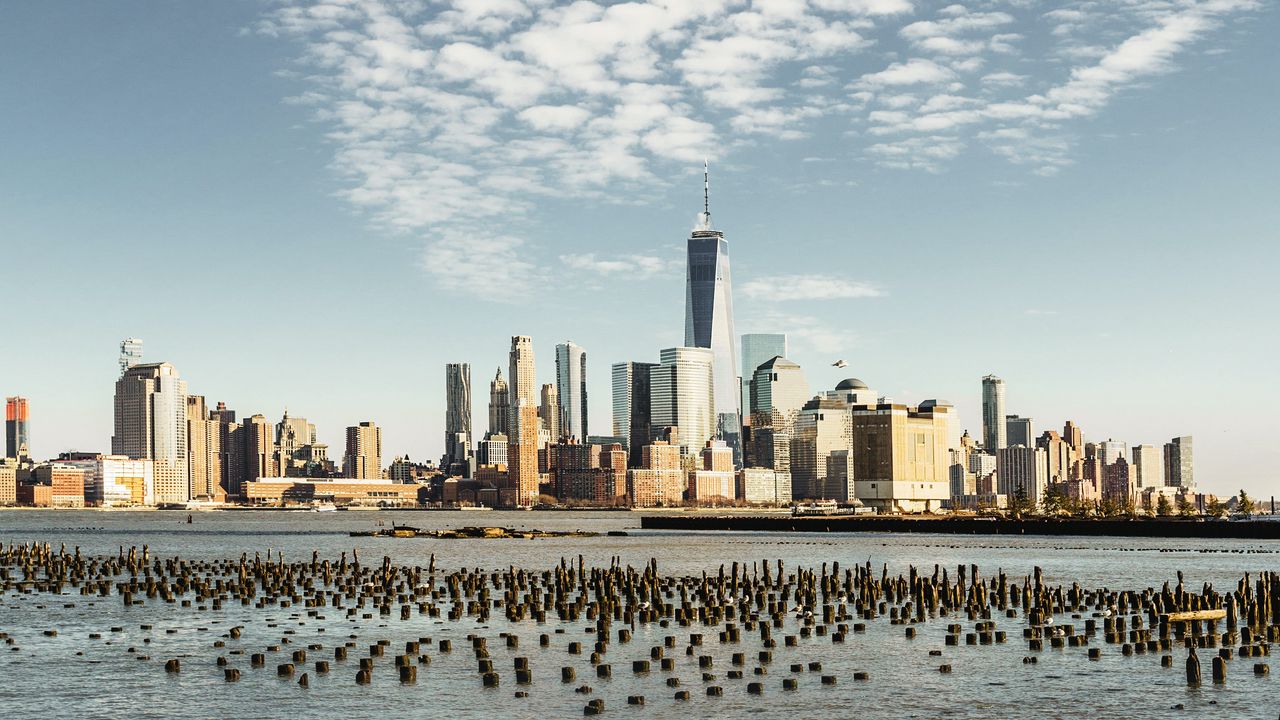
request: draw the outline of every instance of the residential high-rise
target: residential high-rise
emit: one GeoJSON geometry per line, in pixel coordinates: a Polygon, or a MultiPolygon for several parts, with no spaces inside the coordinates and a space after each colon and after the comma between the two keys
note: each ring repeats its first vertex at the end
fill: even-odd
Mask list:
{"type": "Polygon", "coordinates": [[[539,418],[547,432],[551,442],[558,442],[565,434],[561,429],[562,411],[556,384],[546,383],[541,386],[541,400],[538,412],[539,418]]]}
{"type": "Polygon", "coordinates": [[[186,407],[187,385],[171,363],[136,364],[128,369],[116,383],[114,402],[114,433],[112,439],[112,454],[126,456],[133,459],[150,459],[154,461],[155,500],[158,504],[185,503],[190,500],[190,481],[188,469],[186,407]]]}
{"type": "Polygon", "coordinates": [[[1027,418],[1016,415],[1010,415],[1005,417],[1006,437],[1007,446],[1021,445],[1025,447],[1034,447],[1037,439],[1034,430],[1034,424],[1032,418],[1027,418]]]}
{"type": "Polygon", "coordinates": [[[642,459],[643,448],[650,444],[652,424],[650,374],[657,364],[638,362],[619,362],[612,366],[612,434],[624,439],[629,459],[629,466],[638,467],[642,459]]]}
{"type": "Polygon", "coordinates": [[[214,410],[209,411],[209,418],[217,423],[219,436],[221,485],[227,495],[237,498],[241,496],[246,479],[245,436],[241,424],[237,422],[235,411],[227,409],[224,402],[219,401],[214,410]]]}
{"type": "Polygon", "coordinates": [[[220,424],[211,418],[203,396],[189,395],[186,399],[186,412],[188,467],[190,482],[190,494],[192,498],[204,498],[222,502],[227,498],[222,483],[222,456],[220,424]]]}
{"type": "Polygon", "coordinates": [[[346,447],[343,468],[345,477],[354,479],[371,480],[380,480],[382,475],[380,460],[382,447],[381,429],[372,422],[367,421],[347,428],[346,435],[346,447]]]}
{"type": "Polygon", "coordinates": [[[794,424],[790,450],[790,464],[793,497],[797,499],[833,499],[844,502],[854,500],[853,490],[842,483],[852,475],[847,469],[835,466],[848,462],[853,440],[852,431],[852,418],[849,408],[840,400],[819,396],[808,401],[799,412],[794,424]]]}
{"type": "Polygon", "coordinates": [[[556,346],[556,380],[557,392],[561,410],[560,435],[577,438],[584,441],[588,434],[587,407],[587,362],[585,350],[570,340],[556,346]]]}
{"type": "Polygon", "coordinates": [[[535,363],[531,337],[525,336],[512,336],[509,356],[510,394],[509,444],[508,449],[509,475],[515,488],[517,505],[528,507],[536,503],[539,493],[538,449],[539,445],[537,387],[535,383],[535,363]]]}
{"type": "Polygon", "coordinates": [[[1164,476],[1164,464],[1161,450],[1153,445],[1136,445],[1131,448],[1132,464],[1134,470],[1136,490],[1164,487],[1165,483],[1164,476]]]}
{"type": "MultiPolygon", "coordinates": [[[[692,348],[710,348],[713,356],[713,414],[715,435],[732,448],[739,463],[741,458],[741,387],[739,378],[732,303],[729,245],[722,232],[713,229],[709,209],[709,177],[704,165],[704,208],[687,242],[687,261],[685,346],[692,348]]],[[[681,428],[682,442],[688,443],[687,433],[681,428]]]]}
{"type": "Polygon", "coordinates": [[[143,340],[136,338],[128,338],[121,342],[120,347],[120,355],[119,360],[120,374],[121,378],[129,368],[141,364],[143,357],[143,340]]]}
{"type": "Polygon", "coordinates": [[[1004,410],[1004,380],[994,375],[989,375],[982,378],[983,448],[987,453],[994,453],[1007,446],[1006,437],[1007,430],[1005,420],[1006,416],[1004,410]]]}
{"type": "Polygon", "coordinates": [[[750,397],[751,384],[756,370],[760,365],[774,357],[787,357],[788,352],[787,334],[742,334],[741,339],[741,396],[740,403],[744,424],[751,424],[752,407],[750,397]]]}
{"type": "Polygon", "coordinates": [[[447,474],[469,477],[472,463],[472,443],[471,380],[470,365],[466,363],[448,363],[446,367],[446,407],[445,430],[445,452],[441,464],[442,468],[447,474]]]}
{"type": "Polygon", "coordinates": [[[1128,455],[1128,450],[1126,442],[1109,439],[1097,445],[1097,453],[1104,466],[1110,465],[1121,459],[1127,459],[1128,455]]]}
{"type": "Polygon", "coordinates": [[[276,456],[276,447],[274,442],[272,428],[267,418],[261,414],[256,414],[245,419],[241,432],[242,436],[245,473],[244,479],[246,482],[267,478],[277,477],[279,473],[275,462],[276,456]]]}
{"type": "Polygon", "coordinates": [[[14,396],[6,399],[5,447],[6,451],[5,457],[15,458],[21,460],[27,459],[30,453],[29,436],[29,406],[27,398],[14,396]]]}
{"type": "Polygon", "coordinates": [[[490,385],[490,397],[487,435],[509,435],[511,406],[509,386],[502,376],[501,368],[499,367],[490,385]]]}
{"type": "Polygon", "coordinates": [[[527,336],[512,336],[509,355],[509,388],[510,410],[509,434],[513,443],[522,442],[522,432],[527,429],[531,437],[536,439],[537,429],[536,418],[533,425],[526,428],[520,427],[517,421],[522,404],[535,408],[534,418],[538,404],[538,387],[535,380],[535,365],[532,339],[527,336]]]}
{"type": "Polygon", "coordinates": [[[1193,491],[1196,487],[1194,478],[1193,469],[1192,436],[1181,436],[1174,438],[1164,445],[1164,470],[1165,485],[1193,491]]]}
{"type": "Polygon", "coordinates": [[[1072,448],[1056,431],[1045,431],[1036,441],[1035,446],[1045,450],[1047,457],[1047,469],[1048,483],[1056,485],[1070,480],[1073,463],[1072,448]]]}
{"type": "Polygon", "coordinates": [[[939,400],[925,400],[917,407],[895,404],[854,407],[852,411],[851,475],[855,498],[880,510],[915,512],[920,511],[937,511],[950,497],[949,419],[953,409],[949,403],[939,400]]]}
{"type": "MultiPolygon", "coordinates": [[[[746,465],[786,472],[790,471],[790,446],[796,420],[801,410],[810,397],[810,391],[803,371],[799,365],[780,356],[775,356],[757,364],[750,382],[750,395],[748,405],[750,409],[751,444],[746,465]]],[[[744,347],[748,336],[744,336],[744,347]]]]}
{"type": "Polygon", "coordinates": [[[683,464],[684,459],[678,443],[678,430],[668,429],[643,448],[640,466],[627,472],[628,495],[634,507],[677,506],[682,503],[687,482],[683,464]]]}
{"type": "Polygon", "coordinates": [[[1001,449],[997,454],[997,492],[1010,497],[1019,496],[1037,506],[1042,502],[1049,483],[1049,474],[1048,451],[1042,448],[1014,445],[1001,449]]]}
{"type": "Polygon", "coordinates": [[[677,435],[682,454],[689,456],[696,455],[716,433],[714,411],[713,372],[714,355],[710,349],[694,347],[678,347],[661,350],[659,365],[651,369],[650,378],[652,431],[657,438],[665,428],[678,428],[677,435]]]}

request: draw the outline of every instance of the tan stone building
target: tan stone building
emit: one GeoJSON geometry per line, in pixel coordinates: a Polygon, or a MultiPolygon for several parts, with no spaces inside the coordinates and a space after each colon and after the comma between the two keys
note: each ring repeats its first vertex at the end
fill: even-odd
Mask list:
{"type": "Polygon", "coordinates": [[[351,479],[378,480],[383,477],[380,463],[382,444],[381,430],[373,422],[367,421],[346,429],[346,447],[343,466],[344,476],[351,479]]]}
{"type": "Polygon", "coordinates": [[[858,501],[883,511],[915,512],[941,510],[943,502],[949,500],[949,423],[952,407],[943,401],[927,400],[918,407],[896,404],[856,407],[852,411],[853,451],[851,457],[854,492],[858,501]]]}

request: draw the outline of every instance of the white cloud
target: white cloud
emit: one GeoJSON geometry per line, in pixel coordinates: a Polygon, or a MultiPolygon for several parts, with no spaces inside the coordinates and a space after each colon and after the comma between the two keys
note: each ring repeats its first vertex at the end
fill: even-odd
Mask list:
{"type": "Polygon", "coordinates": [[[776,301],[850,299],[880,297],[884,294],[877,286],[829,275],[814,274],[810,275],[783,275],[754,278],[742,284],[738,291],[747,298],[776,301]]]}
{"type": "Polygon", "coordinates": [[[575,255],[562,255],[558,258],[566,267],[598,277],[617,277],[621,279],[651,279],[658,276],[668,276],[678,279],[684,268],[683,260],[676,258],[665,258],[656,256],[632,254],[616,256],[608,258],[600,257],[593,253],[575,255]]]}
{"type": "Polygon", "coordinates": [[[897,62],[880,71],[863,75],[859,83],[864,86],[898,86],[939,83],[951,80],[955,75],[951,70],[931,60],[920,58],[914,58],[904,62],[897,62]]]}

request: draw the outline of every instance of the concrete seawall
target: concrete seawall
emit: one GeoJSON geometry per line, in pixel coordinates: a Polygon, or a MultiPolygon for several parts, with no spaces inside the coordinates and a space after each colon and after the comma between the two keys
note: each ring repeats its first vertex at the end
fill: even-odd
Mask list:
{"type": "Polygon", "coordinates": [[[1172,519],[1093,519],[1029,519],[1025,520],[960,517],[944,518],[841,516],[813,517],[685,514],[681,515],[647,515],[641,518],[641,528],[648,529],[773,532],[866,532],[992,535],[1101,536],[1241,539],[1280,539],[1280,522],[1256,521],[1249,522],[1195,521],[1172,519]]]}

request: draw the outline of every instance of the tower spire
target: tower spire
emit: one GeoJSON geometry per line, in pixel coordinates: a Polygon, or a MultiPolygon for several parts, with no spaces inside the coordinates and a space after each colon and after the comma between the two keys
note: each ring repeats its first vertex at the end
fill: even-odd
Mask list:
{"type": "Polygon", "coordinates": [[[704,214],[709,218],[710,215],[709,210],[709,161],[704,157],[704,214]]]}

